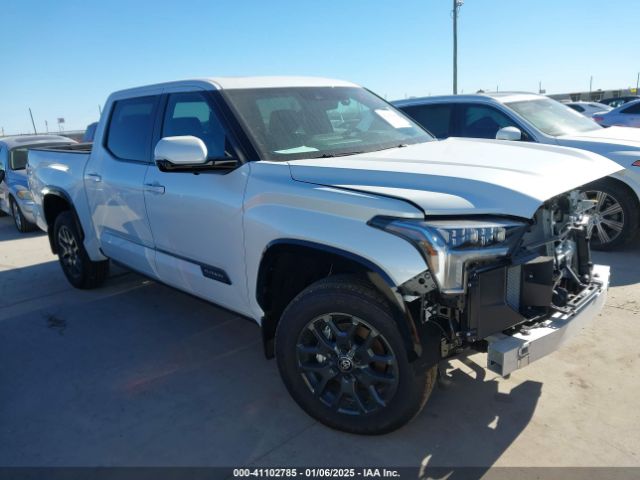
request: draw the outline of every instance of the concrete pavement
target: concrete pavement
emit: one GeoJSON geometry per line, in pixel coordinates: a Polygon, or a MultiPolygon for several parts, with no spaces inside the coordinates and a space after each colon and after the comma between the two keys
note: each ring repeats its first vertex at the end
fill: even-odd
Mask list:
{"type": "Polygon", "coordinates": [[[242,466],[246,465],[351,466],[391,465],[402,466],[640,466],[640,351],[636,337],[640,320],[640,243],[622,252],[595,255],[596,261],[613,265],[613,283],[606,309],[590,328],[559,351],[503,380],[476,365],[485,361],[482,353],[450,362],[447,381],[437,388],[422,414],[408,426],[382,437],[359,437],[330,430],[306,416],[289,397],[279,377],[275,363],[263,357],[259,327],[224,310],[116,267],[104,287],[94,291],[75,291],[66,281],[43,233],[17,234],[9,217],[0,218],[0,466],[242,466]]]}

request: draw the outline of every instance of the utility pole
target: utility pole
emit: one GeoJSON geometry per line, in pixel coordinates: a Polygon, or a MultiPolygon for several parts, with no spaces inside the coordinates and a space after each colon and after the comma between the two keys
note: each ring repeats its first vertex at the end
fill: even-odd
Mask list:
{"type": "Polygon", "coordinates": [[[49,133],[48,126],[48,122],[49,121],[45,120],[46,133],[48,134],[49,133]]]}
{"type": "Polygon", "coordinates": [[[593,76],[590,77],[589,95],[589,101],[591,100],[592,90],[593,76]]]}
{"type": "Polygon", "coordinates": [[[35,124],[33,117],[32,112],[29,106],[29,112],[31,119],[34,131],[34,134],[37,134],[37,132],[35,124]]]}
{"type": "Polygon", "coordinates": [[[453,18],[453,94],[457,96],[457,21],[460,7],[464,4],[464,0],[453,0],[453,12],[452,10],[453,18]]]}
{"type": "Polygon", "coordinates": [[[637,76],[636,89],[636,95],[638,95],[640,86],[640,71],[637,76]]]}

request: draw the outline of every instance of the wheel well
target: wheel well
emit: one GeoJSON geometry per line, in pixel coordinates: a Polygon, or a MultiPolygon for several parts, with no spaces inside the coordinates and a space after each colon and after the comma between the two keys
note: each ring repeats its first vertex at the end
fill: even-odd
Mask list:
{"type": "MultiPolygon", "coordinates": [[[[56,194],[47,194],[43,199],[43,212],[45,220],[47,224],[47,231],[52,252],[56,255],[57,251],[53,236],[54,234],[53,229],[56,219],[62,212],[69,211],[73,212],[75,219],[76,217],[73,208],[69,201],[65,198],[56,194]]],[[[79,231],[81,235],[83,235],[81,227],[79,231]]]]}
{"type": "MultiPolygon", "coordinates": [[[[366,279],[388,298],[392,307],[402,314],[403,308],[393,294],[391,281],[385,273],[366,260],[348,253],[319,246],[287,243],[279,243],[268,248],[263,255],[258,275],[256,294],[258,303],[265,313],[262,322],[262,329],[265,353],[269,359],[274,355],[274,339],[276,327],[285,308],[300,292],[313,283],[323,278],[338,274],[354,274],[366,279]]],[[[404,336],[410,332],[406,325],[401,330],[404,336]]]]}
{"type": "Polygon", "coordinates": [[[640,199],[637,194],[632,187],[623,181],[614,177],[609,176],[593,182],[586,186],[590,186],[598,183],[599,182],[605,182],[615,184],[615,187],[623,190],[633,198],[635,202],[636,207],[640,207],[640,199]]]}
{"type": "Polygon", "coordinates": [[[635,191],[631,186],[619,179],[612,177],[606,177],[589,184],[590,186],[600,181],[610,183],[615,185],[615,187],[625,191],[633,200],[635,203],[635,209],[638,214],[638,219],[640,219],[640,212],[638,212],[640,205],[640,199],[635,191]]]}

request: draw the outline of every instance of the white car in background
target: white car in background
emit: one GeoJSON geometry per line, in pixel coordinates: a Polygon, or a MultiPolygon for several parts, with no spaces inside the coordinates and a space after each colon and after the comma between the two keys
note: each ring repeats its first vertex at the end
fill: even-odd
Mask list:
{"type": "Polygon", "coordinates": [[[596,102],[575,101],[577,102],[570,102],[566,103],[567,106],[586,117],[591,118],[597,114],[604,114],[612,110],[612,107],[596,102]]]}
{"type": "MultiPolygon", "coordinates": [[[[530,142],[578,148],[602,155],[616,162],[626,169],[585,185],[582,189],[586,196],[597,201],[591,243],[595,249],[608,250],[620,247],[630,241],[637,234],[640,217],[640,129],[617,127],[603,128],[565,105],[548,97],[535,94],[518,92],[499,92],[501,93],[414,98],[392,102],[438,138],[459,137],[481,138],[530,142]]],[[[518,158],[514,156],[512,168],[524,168],[518,158]]],[[[636,102],[635,108],[640,109],[636,102]]]]}
{"type": "Polygon", "coordinates": [[[593,119],[601,125],[606,127],[615,126],[622,126],[640,128],[640,99],[632,102],[626,103],[608,112],[600,114],[594,115],[593,119]]]}

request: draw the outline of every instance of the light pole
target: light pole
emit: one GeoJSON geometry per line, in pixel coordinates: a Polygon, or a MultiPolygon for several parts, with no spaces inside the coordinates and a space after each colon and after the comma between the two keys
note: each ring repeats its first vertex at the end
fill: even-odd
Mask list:
{"type": "Polygon", "coordinates": [[[453,94],[457,96],[457,21],[460,7],[464,4],[464,0],[453,0],[453,9],[452,13],[453,17],[453,94]]]}
{"type": "Polygon", "coordinates": [[[29,112],[30,116],[34,131],[34,134],[37,134],[37,132],[35,124],[33,117],[32,112],[29,106],[29,112]]]}

